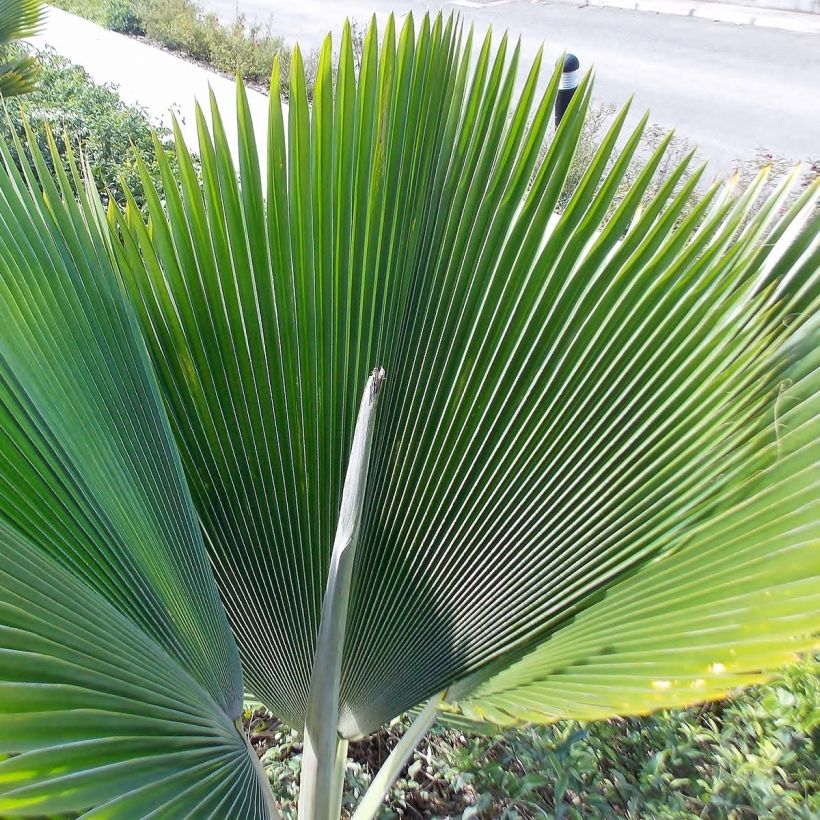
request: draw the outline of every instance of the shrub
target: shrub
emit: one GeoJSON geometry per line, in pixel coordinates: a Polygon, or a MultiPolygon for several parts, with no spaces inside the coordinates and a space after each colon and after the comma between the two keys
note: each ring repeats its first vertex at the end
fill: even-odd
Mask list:
{"type": "Polygon", "coordinates": [[[243,15],[232,24],[227,26],[215,25],[210,27],[210,60],[214,67],[226,73],[234,74],[238,71],[243,77],[252,82],[268,84],[274,59],[278,54],[286,66],[289,60],[289,51],[283,39],[274,35],[270,24],[248,23],[243,15]]]}
{"type": "Polygon", "coordinates": [[[109,17],[109,8],[116,2],[124,2],[132,6],[132,0],[53,0],[52,5],[65,11],[85,18],[100,25],[107,26],[109,17]]]}
{"type": "MultiPolygon", "coordinates": [[[[438,725],[410,761],[378,815],[385,820],[398,816],[515,818],[534,817],[595,818],[602,820],[613,817],[670,818],[810,818],[820,809],[820,770],[817,729],[820,700],[820,663],[811,658],[784,671],[781,678],[708,705],[660,712],[645,717],[584,723],[565,722],[484,736],[438,725]]],[[[285,818],[295,816],[301,745],[297,734],[287,730],[258,704],[248,704],[245,721],[263,760],[285,818]]],[[[395,746],[409,722],[404,718],[377,734],[352,744],[346,772],[347,793],[364,793],[387,753],[395,746]]]]}
{"type": "Polygon", "coordinates": [[[65,157],[65,139],[74,148],[81,145],[105,202],[110,190],[119,203],[123,203],[119,180],[125,180],[133,188],[138,204],[143,205],[142,190],[134,153],[134,148],[144,157],[153,176],[158,174],[150,130],[155,129],[169,159],[173,162],[169,131],[152,122],[142,108],[125,104],[112,85],[95,85],[85,70],[51,51],[41,52],[42,82],[34,92],[9,103],[10,119],[0,118],[0,135],[8,141],[13,132],[22,139],[25,135],[26,120],[37,144],[50,167],[52,162],[47,143],[47,125],[51,130],[60,148],[61,156],[65,157]]]}
{"type": "Polygon", "coordinates": [[[183,52],[195,60],[210,62],[212,35],[210,29],[218,25],[213,15],[202,15],[190,0],[137,0],[137,8],[142,19],[145,33],[148,37],[169,49],[183,52]]]}
{"type": "Polygon", "coordinates": [[[116,32],[132,35],[141,35],[145,34],[143,20],[130,0],[110,0],[106,11],[105,26],[116,32]]]}

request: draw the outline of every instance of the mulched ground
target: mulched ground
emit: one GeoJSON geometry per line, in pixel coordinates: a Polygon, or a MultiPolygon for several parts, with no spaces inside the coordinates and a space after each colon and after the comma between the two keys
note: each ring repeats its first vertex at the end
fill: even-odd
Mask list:
{"type": "MultiPolygon", "coordinates": [[[[417,819],[452,815],[458,816],[472,804],[468,788],[461,794],[456,795],[442,783],[433,779],[422,772],[418,775],[421,787],[406,793],[403,803],[395,807],[404,817],[417,819]]],[[[284,761],[302,754],[302,743],[279,745],[275,739],[277,734],[286,731],[280,720],[262,708],[253,712],[249,720],[244,723],[257,754],[261,759],[271,748],[276,748],[279,759],[284,761]]],[[[361,740],[351,741],[347,756],[372,776],[376,774],[402,736],[388,728],[361,740]]]]}

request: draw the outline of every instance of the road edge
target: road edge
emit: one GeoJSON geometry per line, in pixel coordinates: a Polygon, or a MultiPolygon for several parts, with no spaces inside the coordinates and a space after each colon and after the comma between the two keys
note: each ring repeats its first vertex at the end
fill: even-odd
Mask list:
{"type": "MultiPolygon", "coordinates": [[[[769,9],[721,2],[694,2],[690,0],[529,0],[536,5],[566,4],[577,8],[606,8],[689,17],[707,21],[776,29],[807,34],[820,34],[820,14],[769,9]]],[[[476,8],[506,4],[509,0],[453,0],[453,5],[476,8]]]]}

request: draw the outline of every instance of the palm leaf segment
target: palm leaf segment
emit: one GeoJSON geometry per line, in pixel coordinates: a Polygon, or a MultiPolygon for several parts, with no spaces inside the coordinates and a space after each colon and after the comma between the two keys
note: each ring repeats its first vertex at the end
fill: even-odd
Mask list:
{"type": "Polygon", "coordinates": [[[17,56],[3,62],[4,48],[14,41],[33,36],[38,32],[43,21],[45,5],[41,0],[0,0],[0,97],[7,97],[29,92],[34,88],[40,72],[40,66],[34,58],[27,55],[17,56]]]}
{"type": "Polygon", "coordinates": [[[68,177],[53,183],[33,140],[29,143],[41,174],[37,180],[20,146],[21,175],[4,146],[5,173],[0,175],[0,430],[0,755],[16,754],[0,764],[0,816],[91,811],[88,816],[123,817],[148,816],[159,806],[172,805],[182,817],[222,807],[245,808],[234,816],[266,817],[265,792],[236,721],[241,714],[243,689],[238,655],[210,572],[198,524],[157,388],[137,326],[119,291],[106,235],[95,227],[106,224],[87,199],[77,205],[68,177]]]}
{"type": "MultiPolygon", "coordinates": [[[[3,261],[4,304],[22,323],[4,332],[4,429],[25,431],[3,439],[3,486],[10,499],[27,487],[47,505],[2,502],[12,527],[165,652],[231,719],[236,708],[238,673],[193,519],[192,500],[250,689],[294,725],[303,725],[325,583],[360,392],[373,366],[385,367],[351,593],[342,674],[340,732],[361,734],[445,688],[451,707],[494,722],[634,712],[714,695],[810,645],[817,628],[818,224],[813,187],[784,213],[785,183],[750,216],[764,179],[738,197],[715,184],[687,211],[699,172],[682,184],[686,162],[642,205],[666,145],[661,146],[616,208],[611,205],[639,141],[643,122],[614,154],[627,112],[621,112],[560,218],[553,217],[589,106],[590,81],[583,82],[544,156],[540,156],[558,86],[557,69],[542,96],[536,95],[540,56],[516,97],[517,48],[472,43],[455,21],[439,18],[367,35],[360,75],[356,78],[349,29],[343,35],[335,80],[327,42],[310,107],[298,49],[294,54],[287,126],[278,97],[272,97],[266,158],[258,155],[244,91],[239,85],[239,168],[235,168],[218,111],[199,115],[201,180],[178,132],[178,177],[160,154],[162,191],[144,173],[148,223],[132,201],[123,215],[111,208],[114,242],[105,239],[92,201],[74,209],[66,192],[8,175],[1,237],[12,252],[3,261]],[[119,300],[109,250],[137,318],[157,380],[149,372],[131,315],[119,300]]],[[[230,779],[231,795],[253,795],[252,787],[230,779]]]]}
{"type": "MultiPolygon", "coordinates": [[[[808,533],[792,534],[792,520],[776,501],[792,412],[802,419],[815,396],[817,377],[788,375],[802,351],[787,344],[817,310],[817,220],[795,241],[793,235],[811,213],[815,188],[778,223],[784,187],[748,219],[762,180],[738,198],[712,185],[691,213],[683,213],[700,173],[681,186],[679,167],[644,209],[641,204],[665,145],[651,159],[614,213],[611,204],[642,132],[640,124],[613,158],[626,113],[623,110],[558,222],[552,218],[578,140],[591,89],[583,84],[541,163],[538,161],[556,92],[557,72],[543,95],[536,97],[539,56],[516,99],[517,46],[492,52],[489,37],[474,52],[453,20],[407,22],[397,37],[391,21],[378,49],[375,28],[370,28],[357,81],[348,31],[343,35],[334,86],[328,41],[322,52],[311,108],[299,55],[293,57],[288,127],[277,97],[272,97],[266,173],[262,175],[244,92],[239,88],[239,184],[219,114],[214,107],[210,132],[200,112],[201,187],[177,133],[181,178],[166,167],[160,192],[145,175],[151,221],[145,226],[133,204],[119,226],[130,300],[136,304],[241,654],[248,687],[294,725],[302,725],[328,562],[361,386],[375,365],[388,372],[372,444],[371,468],[348,620],[341,698],[341,733],[364,733],[457,680],[473,686],[545,640],[538,664],[582,665],[612,644],[612,669],[632,663],[636,689],[622,698],[600,696],[591,677],[579,714],[631,711],[712,694],[738,680],[659,690],[652,681],[677,678],[673,661],[706,639],[690,636],[681,604],[695,621],[709,611],[708,600],[678,599],[675,584],[661,586],[660,573],[711,566],[721,581],[714,600],[726,600],[726,588],[749,595],[779,578],[772,570],[793,558],[793,575],[770,593],[792,601],[792,584],[809,581],[817,567],[810,562],[808,533]],[[773,530],[745,532],[725,510],[758,482],[760,493],[745,503],[773,530]],[[641,672],[645,654],[676,641],[688,648],[641,672]],[[634,643],[580,639],[604,622],[634,643]],[[758,548],[757,564],[746,564],[743,549],[758,548]]],[[[693,680],[711,681],[709,669],[734,668],[724,649],[777,610],[729,612],[691,669],[693,680]]],[[[574,714],[571,702],[535,685],[544,666],[537,666],[534,658],[502,680],[527,683],[521,717],[574,714]]],[[[737,668],[756,669],[783,661],[806,643],[754,642],[737,668]]],[[[781,633],[810,635],[814,614],[791,620],[786,606],[781,633]]],[[[802,504],[816,495],[813,472],[801,473],[802,504]]],[[[810,438],[799,438],[798,460],[817,456],[810,438]]]]}

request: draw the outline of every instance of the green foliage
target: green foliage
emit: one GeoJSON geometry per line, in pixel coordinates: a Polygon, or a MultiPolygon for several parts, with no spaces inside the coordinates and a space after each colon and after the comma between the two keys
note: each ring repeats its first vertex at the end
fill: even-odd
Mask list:
{"type": "Polygon", "coordinates": [[[261,84],[267,89],[274,60],[277,56],[284,60],[289,60],[289,49],[281,38],[275,35],[270,24],[248,23],[242,15],[231,24],[222,25],[214,15],[207,15],[202,26],[207,32],[208,51],[203,58],[221,72],[234,75],[238,73],[250,82],[261,84]]]}
{"type": "Polygon", "coordinates": [[[531,804],[555,814],[563,803],[559,816],[575,818],[621,816],[664,818],[727,817],[809,817],[818,804],[818,778],[817,751],[803,711],[818,707],[817,666],[787,672],[788,681],[749,690],[727,701],[690,709],[664,712],[644,718],[558,726],[545,729],[529,727],[519,734],[505,734],[499,747],[481,756],[489,747],[484,740],[473,740],[472,755],[454,757],[457,767],[473,772],[469,779],[478,797],[494,807],[509,806],[511,818],[531,804]]]}
{"type": "Polygon", "coordinates": [[[0,46],[4,46],[14,41],[31,36],[39,30],[42,20],[44,8],[41,0],[0,0],[0,46]]]}
{"type": "Polygon", "coordinates": [[[191,0],[137,0],[134,7],[142,22],[142,26],[147,36],[168,49],[182,52],[193,59],[204,62],[209,62],[214,31],[219,25],[212,15],[207,15],[200,11],[191,0]]]}
{"type": "Polygon", "coordinates": [[[144,817],[161,805],[170,817],[214,811],[228,799],[246,808],[244,818],[269,817],[269,793],[236,722],[242,710],[242,675],[239,657],[208,563],[202,534],[141,336],[120,289],[101,203],[81,180],[77,160],[70,155],[67,174],[58,155],[53,173],[31,140],[32,167],[24,153],[13,159],[8,145],[0,141],[0,301],[3,314],[0,399],[0,676],[0,753],[12,753],[0,766],[0,817],[84,812],[97,806],[104,817],[144,817]],[[14,488],[9,480],[23,469],[27,480],[14,488]],[[49,732],[38,736],[44,713],[49,713],[49,732]]]}
{"type": "MultiPolygon", "coordinates": [[[[483,737],[439,725],[430,733],[396,783],[379,815],[382,820],[399,817],[459,818],[562,818],[576,820],[628,817],[660,820],[814,818],[820,807],[820,662],[809,659],[785,669],[779,679],[738,693],[726,700],[681,710],[662,711],[645,717],[584,723],[566,722],[541,727],[529,726],[483,737]]],[[[259,710],[245,715],[285,818],[294,817],[300,764],[300,739],[259,710]]],[[[347,812],[355,808],[355,795],[363,795],[384,758],[408,723],[403,719],[368,739],[352,743],[346,772],[347,812]]]]}
{"type": "Polygon", "coordinates": [[[152,128],[170,161],[174,162],[170,131],[151,121],[142,109],[123,103],[114,86],[95,84],[84,69],[51,52],[44,52],[38,57],[42,67],[43,81],[35,91],[8,104],[10,118],[0,117],[0,137],[10,142],[14,135],[25,142],[25,125],[27,121],[34,140],[44,155],[48,168],[53,168],[53,161],[47,146],[47,128],[55,135],[64,167],[67,167],[65,140],[75,149],[81,146],[105,203],[110,192],[119,203],[124,204],[121,182],[131,187],[140,208],[144,200],[134,151],[145,157],[152,174],[159,177],[152,132],[152,128]]]}
{"type": "Polygon", "coordinates": [[[132,35],[145,35],[144,21],[132,0],[107,0],[104,9],[104,16],[102,22],[106,27],[116,32],[132,35]]]}
{"type": "Polygon", "coordinates": [[[820,804],[818,753],[816,731],[820,689],[815,661],[785,671],[785,679],[741,693],[727,700],[703,706],[654,714],[645,718],[564,724],[544,728],[528,727],[520,733],[504,733],[495,746],[483,739],[474,739],[450,758],[476,793],[476,802],[494,806],[493,817],[499,816],[498,807],[506,807],[508,817],[527,816],[527,807],[535,805],[553,815],[575,818],[621,816],[664,818],[709,818],[810,817],[820,804]]]}
{"type": "Polygon", "coordinates": [[[43,18],[44,6],[43,0],[0,0],[0,98],[28,93],[35,88],[40,76],[40,67],[35,59],[16,46],[16,41],[32,35],[39,30],[43,18]]]}
{"type": "MultiPolygon", "coordinates": [[[[609,104],[595,104],[590,107],[559,203],[559,210],[566,206],[583,178],[584,174],[600,145],[617,112],[616,106],[609,104]]],[[[771,169],[761,195],[770,195],[780,180],[794,168],[796,160],[759,148],[748,156],[735,159],[734,164],[741,188],[751,185],[765,167],[771,169]]],[[[623,199],[636,181],[641,170],[667,137],[667,130],[656,124],[649,124],[643,134],[638,148],[612,203],[613,210],[623,199]]],[[[643,198],[644,204],[648,204],[661,188],[663,184],[689,155],[696,152],[696,147],[684,137],[672,136],[654,177],[643,198]]],[[[799,177],[793,191],[787,198],[785,204],[790,204],[820,176],[820,160],[805,158],[800,169],[799,177]]],[[[691,177],[694,168],[688,167],[681,176],[678,189],[691,177]]],[[[697,202],[697,194],[693,194],[689,204],[681,214],[686,215],[697,202]]],[[[547,155],[548,141],[542,148],[541,159],[547,155]]]]}
{"type": "MultiPolygon", "coordinates": [[[[664,137],[621,196],[648,119],[624,134],[629,105],[617,112],[563,209],[559,207],[590,104],[591,81],[585,78],[542,157],[560,81],[560,62],[541,85],[542,53],[518,86],[520,51],[507,37],[475,43],[452,16],[368,29],[357,73],[351,28],[345,27],[336,62],[330,37],[323,43],[311,105],[302,54],[293,50],[286,126],[275,60],[266,138],[257,142],[244,85],[237,88],[238,167],[212,96],[210,125],[197,108],[201,169],[178,138],[175,167],[163,149],[156,154],[159,176],[139,160],[145,210],[126,188],[126,207],[104,209],[70,157],[49,167],[34,141],[17,157],[0,141],[0,427],[0,681],[14,696],[0,700],[1,814],[94,809],[90,816],[235,816],[260,819],[275,816],[257,759],[237,731],[242,691],[251,691],[291,727],[304,726],[318,667],[338,656],[322,698],[338,708],[336,748],[444,691],[449,720],[473,727],[613,718],[721,698],[816,645],[820,591],[817,449],[820,445],[820,184],[809,185],[788,208],[789,178],[761,201],[765,172],[742,191],[716,182],[690,207],[700,171],[685,179],[689,154],[649,196],[671,138],[664,137]],[[342,643],[317,651],[317,634],[326,633],[332,544],[355,549],[342,643]],[[38,702],[59,713],[72,711],[63,689],[77,683],[89,720],[60,721],[67,743],[30,732],[38,702]],[[352,449],[363,385],[377,366],[387,373],[366,448],[352,449]],[[369,467],[353,508],[344,503],[346,469],[369,467]],[[42,590],[49,584],[80,603],[74,609],[42,590]],[[128,706],[110,696],[106,681],[113,673],[128,706]],[[121,757],[101,771],[112,747],[121,757]]],[[[505,781],[515,761],[489,746],[480,765],[523,805],[547,785],[544,767],[505,781]]],[[[582,736],[566,724],[561,735],[538,738],[540,752],[569,757],[582,736]]],[[[424,765],[415,760],[407,774],[423,788],[424,765]]],[[[571,789],[556,768],[558,793],[571,789]]],[[[607,801],[623,786],[614,774],[607,801]]]]}
{"type": "MultiPolygon", "coordinates": [[[[558,205],[558,210],[564,209],[581,183],[588,168],[592,162],[617,114],[616,105],[599,103],[590,105],[575,154],[572,160],[558,205]]],[[[647,126],[642,135],[637,150],[612,201],[611,212],[615,210],[637,180],[642,169],[668,138],[668,132],[660,126],[653,124],[647,126]]],[[[643,195],[643,202],[648,204],[661,189],[664,183],[692,153],[692,147],[686,140],[672,136],[668,143],[651,183],[643,195]]],[[[679,189],[696,170],[688,166],[681,176],[678,185],[679,189]]],[[[541,149],[536,171],[547,155],[550,141],[546,141],[541,149]]],[[[747,184],[755,177],[753,173],[747,184]]],[[[614,155],[610,163],[615,162],[614,155]]]]}
{"type": "MultiPolygon", "coordinates": [[[[55,0],[54,6],[63,10],[82,17],[103,26],[107,28],[112,27],[108,24],[116,17],[121,15],[119,11],[109,19],[109,10],[113,7],[115,0],[55,0]]],[[[124,1],[129,4],[129,0],[124,1]]]]}

